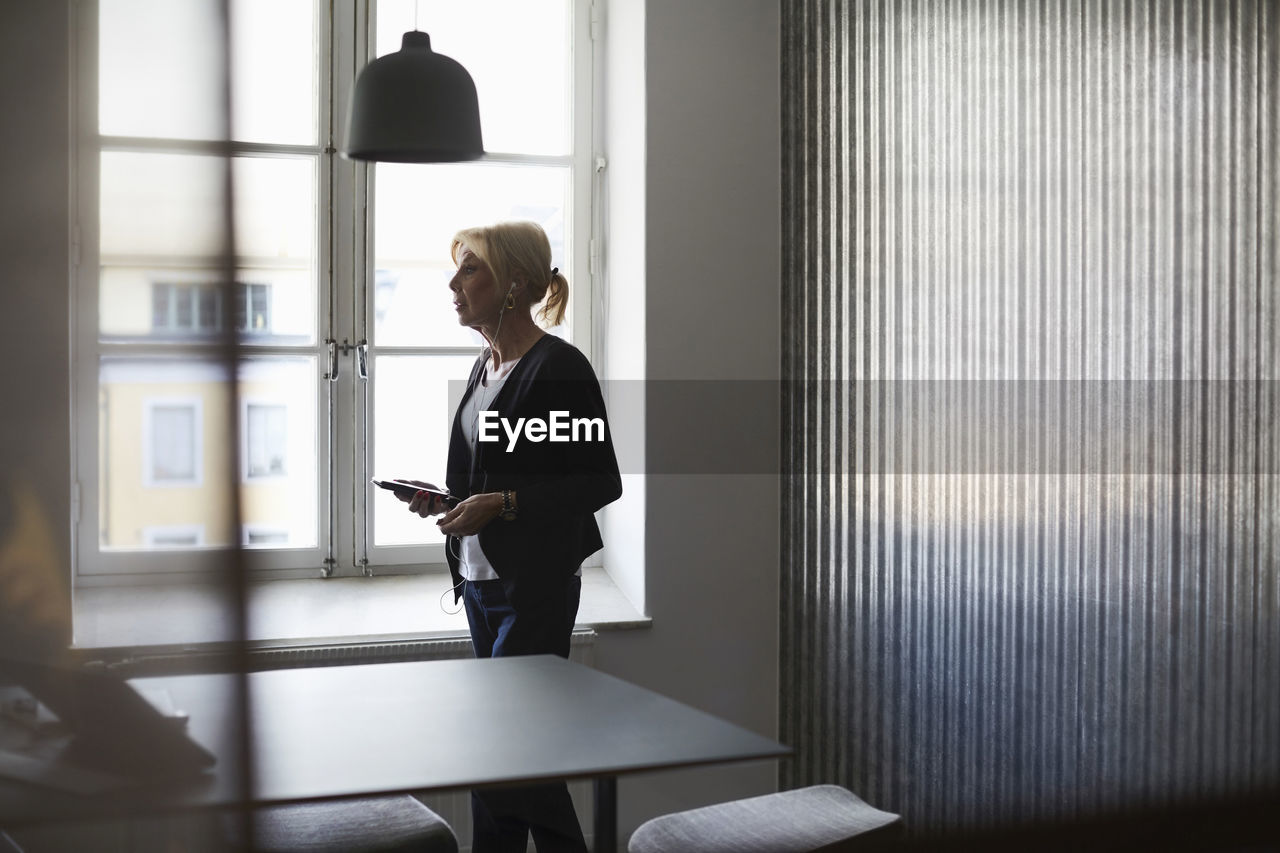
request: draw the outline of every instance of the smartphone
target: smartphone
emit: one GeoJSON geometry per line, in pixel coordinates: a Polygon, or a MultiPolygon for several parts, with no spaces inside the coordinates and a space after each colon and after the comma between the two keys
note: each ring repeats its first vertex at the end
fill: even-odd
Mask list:
{"type": "Polygon", "coordinates": [[[459,499],[445,491],[424,487],[401,481],[374,478],[370,481],[378,487],[392,491],[398,495],[402,495],[411,498],[419,491],[425,492],[443,499],[446,505],[451,508],[460,503],[459,499]]]}

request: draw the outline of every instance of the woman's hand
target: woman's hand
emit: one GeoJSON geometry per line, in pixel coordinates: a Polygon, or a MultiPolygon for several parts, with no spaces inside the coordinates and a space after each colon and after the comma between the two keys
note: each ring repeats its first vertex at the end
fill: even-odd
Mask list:
{"type": "Polygon", "coordinates": [[[480,493],[467,498],[445,514],[437,523],[441,532],[453,536],[475,535],[487,524],[499,515],[502,508],[502,493],[480,493]]]}
{"type": "MultiPolygon", "coordinates": [[[[404,495],[399,492],[394,493],[399,500],[408,503],[408,510],[424,518],[434,515],[439,515],[448,511],[448,507],[443,499],[437,495],[421,491],[411,496],[404,495]]],[[[426,488],[439,490],[437,486],[423,481],[403,479],[398,481],[426,488]]]]}

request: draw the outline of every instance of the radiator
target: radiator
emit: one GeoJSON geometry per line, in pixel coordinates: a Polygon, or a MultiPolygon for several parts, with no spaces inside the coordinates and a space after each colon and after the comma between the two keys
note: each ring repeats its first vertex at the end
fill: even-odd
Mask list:
{"type": "MultiPolygon", "coordinates": [[[[324,643],[270,647],[253,647],[246,652],[246,671],[430,660],[471,658],[473,654],[469,639],[461,637],[395,641],[324,643]]],[[[116,658],[104,661],[111,670],[126,678],[163,675],[232,671],[236,668],[234,652],[224,648],[200,649],[131,651],[116,658]]],[[[594,645],[598,635],[592,630],[580,630],[571,635],[570,660],[589,666],[594,666],[594,645]]]]}

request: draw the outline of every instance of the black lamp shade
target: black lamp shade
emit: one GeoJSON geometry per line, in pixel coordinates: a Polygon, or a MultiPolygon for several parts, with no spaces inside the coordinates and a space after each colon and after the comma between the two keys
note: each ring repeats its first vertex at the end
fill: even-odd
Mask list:
{"type": "Polygon", "coordinates": [[[432,51],[428,34],[414,30],[403,35],[401,51],[372,60],[356,78],[348,119],[345,156],[359,160],[427,163],[472,160],[484,155],[475,83],[463,66],[451,58],[432,51]]]}

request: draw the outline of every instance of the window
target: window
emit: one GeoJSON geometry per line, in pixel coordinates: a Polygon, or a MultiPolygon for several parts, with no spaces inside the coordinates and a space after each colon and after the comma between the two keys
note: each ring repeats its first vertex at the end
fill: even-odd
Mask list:
{"type": "Polygon", "coordinates": [[[246,447],[242,454],[246,467],[245,477],[249,480],[285,476],[287,472],[288,440],[288,407],[280,404],[248,403],[245,407],[244,427],[246,438],[246,447]]]}
{"type": "MultiPolygon", "coordinates": [[[[226,330],[226,324],[223,316],[223,304],[217,283],[180,283],[158,282],[151,285],[151,335],[204,335],[213,338],[226,330]]],[[[246,335],[271,333],[271,312],[270,285],[237,283],[235,287],[235,329],[246,335]]]]}
{"type": "Polygon", "coordinates": [[[199,400],[173,401],[149,399],[144,403],[143,434],[144,457],[142,479],[144,487],[183,486],[198,486],[202,478],[201,404],[199,400]]]}
{"type": "Polygon", "coordinates": [[[216,551],[238,541],[252,548],[251,566],[264,572],[312,569],[341,574],[443,563],[442,540],[392,498],[369,487],[371,475],[443,478],[452,380],[464,380],[482,341],[455,321],[446,284],[454,271],[447,250],[456,229],[503,219],[530,218],[542,224],[553,244],[553,264],[570,273],[572,313],[560,333],[590,353],[591,56],[589,0],[493,0],[451,5],[402,0],[232,0],[230,144],[218,109],[220,50],[206,35],[219,30],[214,0],[80,0],[77,5],[76,325],[76,486],[81,496],[76,560],[79,574],[217,570],[216,551]],[[347,100],[356,67],[399,48],[402,34],[417,27],[431,34],[433,49],[459,61],[473,74],[480,97],[486,158],[467,164],[363,164],[341,158],[347,100]],[[228,169],[234,188],[235,281],[220,271],[223,176],[228,169]],[[242,346],[234,377],[227,375],[216,346],[231,324],[242,346]],[[232,381],[239,399],[238,436],[226,436],[232,381]],[[240,524],[220,514],[232,488],[239,488],[240,524]],[[240,456],[239,483],[226,482],[230,450],[240,456]]]}
{"type": "Polygon", "coordinates": [[[200,525],[170,525],[168,526],[151,526],[143,529],[142,534],[143,541],[148,548],[190,548],[204,545],[204,528],[200,525]]]}
{"type": "Polygon", "coordinates": [[[243,532],[242,545],[247,548],[256,548],[280,546],[288,544],[290,538],[288,530],[258,525],[246,525],[243,532]]]}

